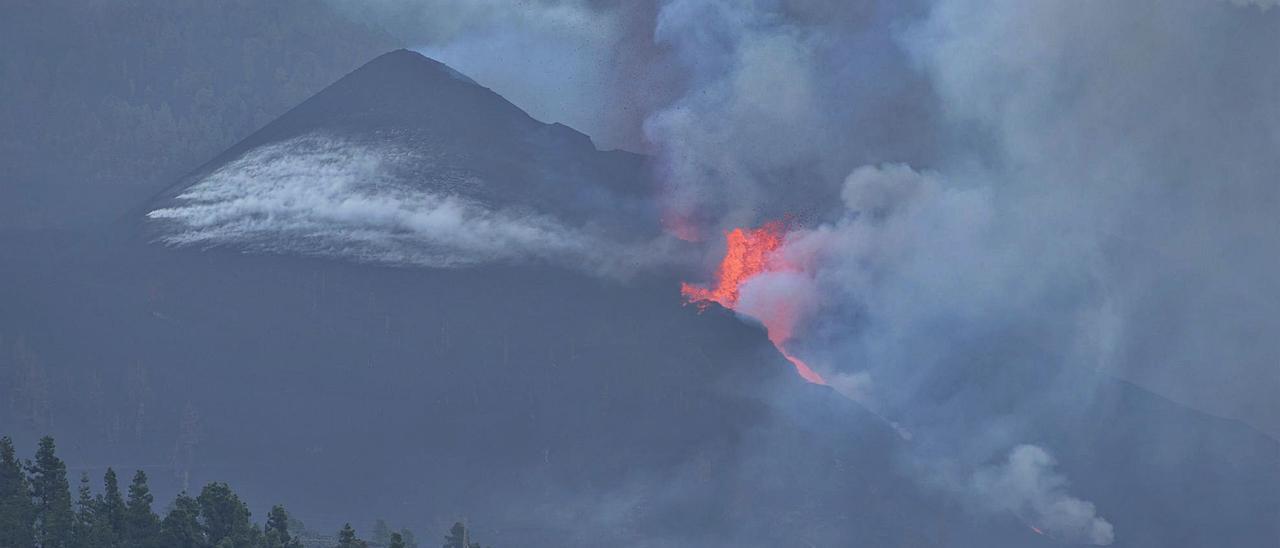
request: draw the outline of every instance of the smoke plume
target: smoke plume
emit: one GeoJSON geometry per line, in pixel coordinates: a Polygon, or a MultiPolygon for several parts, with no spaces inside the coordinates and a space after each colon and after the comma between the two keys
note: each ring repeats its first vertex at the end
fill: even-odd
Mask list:
{"type": "Polygon", "coordinates": [[[945,0],[902,34],[902,42],[928,75],[952,125],[986,138],[990,150],[969,150],[957,143],[958,154],[980,159],[947,170],[983,179],[1026,218],[1008,229],[1042,234],[1046,246],[1072,245],[1055,253],[1088,253],[1100,286],[1097,294],[1108,299],[1116,315],[1107,370],[1201,408],[1245,420],[1274,435],[1280,432],[1280,407],[1271,396],[1280,385],[1280,375],[1272,365],[1280,358],[1280,343],[1247,335],[1280,329],[1280,260],[1270,251],[1280,244],[1280,157],[1273,153],[1280,145],[1280,65],[1272,61],[1280,43],[1280,13],[1261,4],[1246,6],[1208,0],[1109,2],[977,2],[945,0]]]}
{"type": "Polygon", "coordinates": [[[958,188],[935,173],[919,172],[899,163],[857,168],[846,179],[842,193],[847,212],[835,222],[790,232],[775,261],[792,266],[752,278],[741,286],[740,314],[793,326],[791,350],[834,381],[831,385],[891,422],[913,445],[909,459],[924,478],[979,504],[975,507],[997,512],[1015,511],[1034,526],[1075,542],[1110,543],[1110,525],[1094,513],[1092,504],[1067,496],[1047,449],[1013,449],[1008,467],[995,473],[985,463],[1034,435],[1022,418],[1041,402],[1067,390],[1087,401],[1090,384],[1071,377],[1070,369],[1093,369],[1103,357],[1093,341],[1101,340],[1107,303],[1087,298],[1089,265],[1076,263],[1079,252],[1056,256],[1037,251],[1037,242],[1007,228],[1011,222],[991,188],[958,188]],[[1045,280],[1066,280],[1076,275],[1082,280],[1065,287],[1045,280]],[[1107,530],[1105,542],[1093,530],[1107,530]],[[1081,520],[1098,523],[1097,527],[1079,525],[1081,520]]]}
{"type": "Polygon", "coordinates": [[[979,470],[971,480],[972,492],[982,495],[981,502],[994,511],[1011,512],[1020,516],[1039,532],[1060,540],[1075,544],[1108,545],[1114,541],[1113,526],[1097,516],[1093,504],[1069,496],[1064,491],[1066,479],[1052,471],[1056,463],[1046,451],[1037,446],[1021,445],[1013,449],[1004,463],[979,470]]]}

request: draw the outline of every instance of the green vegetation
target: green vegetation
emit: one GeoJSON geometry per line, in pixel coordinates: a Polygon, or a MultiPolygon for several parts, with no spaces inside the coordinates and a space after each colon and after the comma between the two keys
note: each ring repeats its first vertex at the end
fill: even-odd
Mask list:
{"type": "MultiPolygon", "coordinates": [[[[41,438],[34,460],[21,463],[10,438],[0,436],[0,547],[75,548],[360,548],[419,548],[413,534],[406,528],[394,533],[385,521],[377,520],[372,541],[361,540],[349,522],[333,537],[306,535],[280,504],[272,507],[262,528],[252,522],[249,508],[226,483],[211,482],[194,498],[184,492],[176,497],[163,519],[152,510],[153,500],[144,471],[135,472],[125,496],[120,490],[117,473],[109,467],[104,475],[101,493],[94,496],[87,473],[80,477],[76,503],[72,502],[65,464],[56,454],[53,437],[41,438]]],[[[455,523],[445,538],[444,548],[481,548],[481,544],[470,541],[470,533],[463,523],[455,523]]]]}

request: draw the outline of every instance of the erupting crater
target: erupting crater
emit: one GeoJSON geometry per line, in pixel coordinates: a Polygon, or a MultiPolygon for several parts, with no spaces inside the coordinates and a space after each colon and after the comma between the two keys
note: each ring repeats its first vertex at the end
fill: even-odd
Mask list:
{"type": "MultiPolygon", "coordinates": [[[[736,312],[742,285],[755,276],[772,271],[792,269],[775,254],[785,240],[786,224],[782,221],[773,221],[753,229],[736,228],[726,233],[726,253],[717,268],[710,288],[682,282],[681,292],[687,303],[695,304],[703,310],[713,302],[736,312]]],[[[810,383],[826,385],[825,380],[803,361],[787,351],[785,344],[791,338],[794,312],[785,306],[761,315],[750,315],[763,324],[770,340],[783,356],[791,362],[800,376],[810,383]]]]}

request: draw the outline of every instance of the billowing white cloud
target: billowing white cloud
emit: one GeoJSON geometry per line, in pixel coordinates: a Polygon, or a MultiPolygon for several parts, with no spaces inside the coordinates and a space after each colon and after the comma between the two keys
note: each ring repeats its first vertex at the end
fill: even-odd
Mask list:
{"type": "MultiPolygon", "coordinates": [[[[1280,330],[1280,214],[1280,62],[1280,10],[1266,9],[1275,2],[1226,2],[1211,0],[1140,0],[1121,2],[940,0],[926,17],[903,34],[903,40],[931,81],[951,122],[992,145],[985,150],[954,143],[955,155],[979,155],[984,169],[947,165],[942,170],[983,180],[1010,209],[1023,215],[1006,229],[1038,235],[1056,251],[1087,264],[1114,312],[1116,329],[1108,336],[1115,350],[1105,366],[1116,374],[1210,412],[1243,419],[1274,435],[1280,432],[1280,406],[1273,394],[1280,389],[1280,340],[1249,335],[1280,330]]],[[[1068,278],[1048,272],[1045,283],[1064,283],[1068,278]]]]}
{"type": "Polygon", "coordinates": [[[992,510],[1010,512],[1018,516],[1040,532],[1060,541],[1073,544],[1110,545],[1115,539],[1113,525],[1098,516],[1093,504],[1070,496],[1066,491],[1067,480],[1055,471],[1056,461],[1044,448],[1032,445],[1020,445],[1012,450],[1005,462],[980,469],[970,480],[970,492],[977,496],[980,503],[992,510]]]}

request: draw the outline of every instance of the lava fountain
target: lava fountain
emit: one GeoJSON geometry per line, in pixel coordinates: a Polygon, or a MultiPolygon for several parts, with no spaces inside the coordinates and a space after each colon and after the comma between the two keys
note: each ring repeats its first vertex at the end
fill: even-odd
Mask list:
{"type": "MultiPolygon", "coordinates": [[[[786,230],[785,222],[773,221],[753,229],[736,228],[726,233],[726,252],[715,273],[713,283],[709,288],[686,283],[682,283],[681,292],[687,303],[695,304],[703,310],[713,302],[733,311],[737,309],[742,284],[759,274],[788,268],[775,253],[783,243],[786,230]]],[[[794,319],[794,314],[784,306],[755,318],[764,325],[769,339],[784,357],[791,362],[800,376],[810,383],[825,385],[826,381],[803,361],[787,351],[785,344],[791,338],[794,319]]]]}

